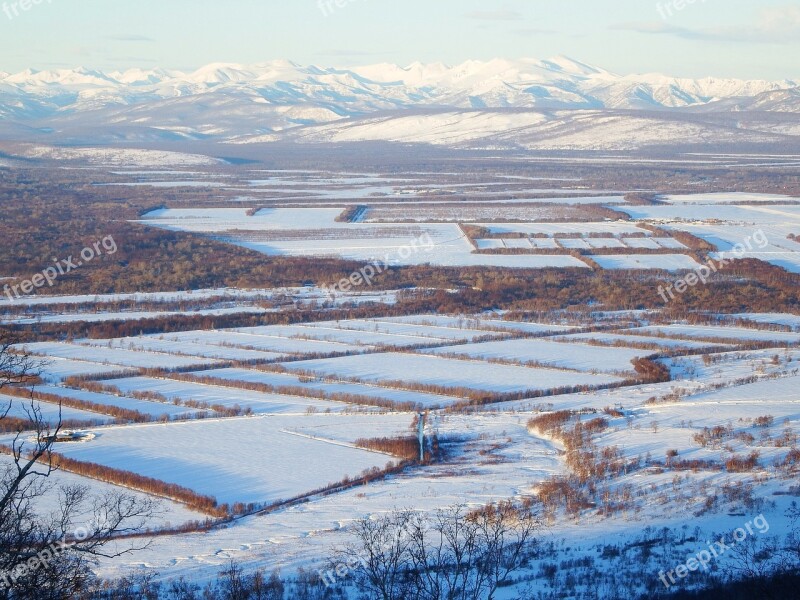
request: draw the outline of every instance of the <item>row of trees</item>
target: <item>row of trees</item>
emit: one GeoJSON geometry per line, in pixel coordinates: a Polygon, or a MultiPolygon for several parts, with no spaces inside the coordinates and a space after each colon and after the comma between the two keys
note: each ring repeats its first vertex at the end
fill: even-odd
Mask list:
{"type": "MultiPolygon", "coordinates": [[[[62,424],[49,425],[32,398],[26,408],[28,431],[18,433],[0,456],[0,600],[59,600],[84,597],[93,578],[91,567],[98,557],[115,557],[147,547],[148,541],[134,538],[112,544],[120,535],[140,533],[157,510],[157,503],[151,499],[115,490],[95,495],[84,485],[57,485],[52,478],[58,467],[52,447],[62,424]],[[57,498],[57,511],[45,511],[43,505],[47,496],[57,498]]],[[[8,351],[19,340],[0,328],[0,389],[27,382],[38,373],[37,363],[29,355],[8,351]]],[[[9,417],[10,404],[0,409],[0,424],[9,417]]]]}

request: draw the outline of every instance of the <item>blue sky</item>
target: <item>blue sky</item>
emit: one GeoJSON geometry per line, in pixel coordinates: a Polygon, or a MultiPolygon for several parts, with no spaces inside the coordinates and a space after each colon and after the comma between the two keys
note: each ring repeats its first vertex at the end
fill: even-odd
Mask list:
{"type": "Polygon", "coordinates": [[[300,0],[43,0],[23,11],[19,0],[0,0],[0,70],[15,72],[28,67],[43,69],[82,66],[111,70],[138,66],[149,68],[157,66],[190,70],[212,62],[249,63],[284,58],[305,64],[344,66],[381,62],[407,64],[414,61],[456,63],[470,59],[548,57],[561,54],[620,73],[659,72],[688,77],[712,76],[775,79],[800,77],[800,2],[758,0],[627,0],[337,0],[300,0]]]}

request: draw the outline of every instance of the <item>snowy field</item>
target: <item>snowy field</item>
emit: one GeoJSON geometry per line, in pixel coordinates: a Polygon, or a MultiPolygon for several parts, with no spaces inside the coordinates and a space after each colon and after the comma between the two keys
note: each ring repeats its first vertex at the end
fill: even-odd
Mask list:
{"type": "Polygon", "coordinates": [[[757,323],[769,325],[775,325],[788,326],[795,330],[800,330],[800,315],[796,315],[783,313],[741,313],[721,317],[724,318],[738,319],[743,319],[757,323]]]}
{"type": "Polygon", "coordinates": [[[215,345],[248,349],[276,353],[295,354],[299,355],[344,353],[364,351],[370,347],[336,342],[262,335],[253,332],[260,328],[244,328],[235,330],[224,330],[194,331],[163,334],[164,339],[172,341],[196,343],[204,345],[215,345]]]}
{"type": "Polygon", "coordinates": [[[256,360],[262,361],[275,360],[287,357],[283,353],[266,352],[209,344],[204,344],[164,339],[163,335],[156,336],[145,336],[109,339],[83,339],[78,342],[84,345],[131,350],[141,352],[154,352],[174,354],[197,357],[239,361],[256,360]]]}
{"type": "Polygon", "coordinates": [[[84,322],[91,323],[111,321],[124,321],[148,319],[156,319],[174,316],[217,316],[241,314],[262,314],[268,311],[262,308],[242,306],[241,307],[200,310],[174,311],[137,311],[119,312],[52,314],[38,314],[34,317],[13,317],[0,320],[1,322],[10,324],[23,325],[39,323],[65,323],[84,322]]]}
{"type": "MultiPolygon", "coordinates": [[[[227,380],[265,384],[277,387],[298,387],[330,394],[345,394],[353,396],[356,402],[358,397],[373,398],[378,398],[402,405],[409,403],[416,404],[426,407],[443,407],[458,402],[458,398],[438,394],[426,393],[416,391],[412,392],[375,385],[320,380],[316,379],[311,380],[288,373],[267,372],[248,369],[230,368],[195,372],[201,376],[208,376],[227,380]]],[[[324,403],[320,403],[320,409],[331,409],[324,403]]],[[[239,391],[235,389],[234,396],[239,391]]]]}
{"type": "Polygon", "coordinates": [[[620,346],[642,344],[651,344],[666,349],[680,349],[698,350],[709,347],[709,343],[687,340],[682,340],[657,337],[653,337],[619,334],[592,332],[594,333],[572,334],[558,337],[557,341],[594,341],[604,345],[613,346],[620,346]]]}
{"type": "Polygon", "coordinates": [[[381,319],[382,322],[390,322],[407,323],[440,327],[448,327],[460,329],[486,330],[491,331],[502,330],[539,334],[566,332],[577,327],[567,325],[512,321],[506,321],[488,316],[460,316],[434,315],[414,315],[416,316],[392,317],[381,319]]]}
{"type": "Polygon", "coordinates": [[[391,381],[412,382],[495,392],[533,391],[573,385],[602,385],[622,381],[617,377],[585,373],[581,374],[550,369],[522,367],[477,361],[461,360],[401,353],[384,353],[317,360],[293,362],[283,364],[289,371],[298,372],[307,371],[330,377],[353,377],[372,382],[391,381]]]}
{"type": "Polygon", "coordinates": [[[616,270],[641,270],[660,269],[670,271],[693,270],[701,267],[692,257],[682,254],[644,255],[627,254],[623,255],[592,256],[592,259],[605,269],[616,270]]]}
{"type": "Polygon", "coordinates": [[[114,365],[126,367],[147,368],[179,368],[205,364],[213,364],[217,361],[211,359],[175,356],[170,354],[150,352],[141,352],[124,349],[55,342],[43,342],[24,344],[23,348],[36,355],[80,361],[102,365],[114,365]]]}
{"type": "Polygon", "coordinates": [[[800,343],[800,334],[794,333],[770,331],[733,327],[682,325],[672,324],[674,325],[645,327],[629,330],[635,334],[655,334],[673,338],[699,338],[712,339],[716,338],[734,341],[767,341],[779,344],[795,344],[800,343]]]}
{"type": "MultiPolygon", "coordinates": [[[[211,405],[218,405],[228,408],[239,407],[252,410],[254,414],[303,414],[312,409],[319,412],[345,410],[348,405],[303,397],[278,394],[270,394],[221,386],[146,377],[133,377],[111,380],[104,382],[118,387],[123,393],[146,392],[150,391],[159,393],[171,400],[205,402],[211,405]]],[[[209,371],[208,376],[217,377],[216,371],[209,371]]]]}
{"type": "MultiPolygon", "coordinates": [[[[427,340],[429,344],[433,341],[471,341],[477,338],[488,336],[500,337],[505,334],[496,332],[477,329],[457,328],[432,324],[419,324],[403,322],[395,322],[376,319],[368,319],[364,320],[344,320],[331,323],[342,329],[348,329],[401,336],[412,336],[412,338],[427,340]]],[[[327,327],[327,324],[314,324],[315,327],[327,327]]]]}
{"type": "Polygon", "coordinates": [[[584,222],[582,223],[478,223],[477,226],[486,228],[493,234],[518,233],[530,235],[543,235],[551,238],[566,234],[586,236],[588,234],[609,234],[609,237],[616,237],[634,234],[651,236],[651,231],[638,227],[635,223],[615,222],[606,222],[598,223],[584,222]]]}
{"type": "Polygon", "coordinates": [[[511,340],[487,342],[458,346],[447,346],[421,352],[437,355],[458,355],[472,358],[487,359],[502,359],[524,363],[537,363],[549,366],[591,372],[596,371],[610,373],[633,372],[632,360],[645,356],[652,352],[622,348],[608,348],[577,343],[562,342],[539,339],[516,339],[511,340]]]}
{"type": "MultiPolygon", "coordinates": [[[[286,430],[300,426],[306,418],[311,423],[325,417],[244,418],[218,421],[194,421],[177,423],[104,428],[92,442],[84,444],[63,444],[58,450],[71,458],[137,472],[144,475],[187,487],[203,494],[215,496],[219,502],[246,502],[265,503],[293,497],[375,467],[382,467],[392,458],[387,455],[355,448],[341,442],[331,442],[292,434],[286,430]]],[[[368,430],[369,420],[364,417],[348,417],[352,426],[352,442],[368,430]]]]}
{"type": "MultiPolygon", "coordinates": [[[[352,447],[358,438],[411,436],[414,413],[357,404],[359,396],[427,407],[426,436],[436,435],[445,453],[442,461],[289,507],[272,514],[249,516],[211,532],[158,538],[149,549],[118,561],[101,561],[99,574],[132,573],[144,564],[167,577],[189,574],[209,580],[233,558],[247,567],[314,568],[348,538],[348,528],[355,519],[383,514],[396,508],[434,509],[464,502],[474,508],[495,500],[527,497],[547,478],[567,472],[563,445],[557,439],[528,430],[528,420],[550,410],[585,411],[585,419],[604,418],[609,425],[592,439],[598,450],[641,461],[642,467],[602,482],[611,490],[631,489],[637,506],[608,517],[591,508],[577,520],[561,516],[543,535],[558,544],[558,557],[597,558],[608,543],[630,544],[645,526],[680,529],[692,514],[691,524],[708,532],[746,509],[732,501],[697,517],[707,494],[735,481],[753,482],[758,494],[777,503],[763,508],[777,524],[789,497],[782,494],[791,482],[777,475],[775,466],[792,450],[785,431],[800,433],[800,349],[785,349],[786,344],[800,343],[800,332],[771,331],[770,324],[797,326],[797,316],[743,313],[729,317],[750,319],[762,329],[725,325],[648,325],[659,315],[645,311],[598,312],[590,315],[557,314],[553,320],[506,321],[501,312],[462,316],[428,314],[138,336],[126,338],[32,345],[63,372],[84,369],[120,370],[117,361],[129,365],[130,377],[101,380],[128,395],[100,394],[50,385],[38,386],[40,391],[169,418],[204,417],[193,421],[89,427],[98,437],[84,444],[60,444],[58,450],[69,457],[133,471],[214,496],[221,502],[268,503],[308,493],[319,487],[398,461],[398,457],[352,447]],[[269,369],[199,367],[190,374],[224,380],[213,385],[136,374],[138,366],[174,366],[166,358],[196,362],[254,358],[284,361],[269,369]],[[662,359],[673,381],[558,395],[533,393],[558,387],[607,386],[633,376],[631,360],[656,353],[682,355],[662,359]],[[480,392],[531,392],[531,397],[454,412],[446,409],[466,398],[414,391],[425,386],[457,387],[480,392]],[[727,473],[722,465],[733,455],[745,456],[757,450],[760,464],[750,473],[727,473]],[[218,418],[209,410],[182,406],[180,400],[252,411],[253,416],[218,418]],[[675,472],[662,466],[668,452],[677,451],[677,460],[700,460],[712,467],[675,472]],[[719,445],[701,446],[696,440],[705,428],[731,428],[719,445]],[[237,382],[294,388],[289,395],[238,389],[237,382]],[[319,392],[348,395],[348,404],[308,397],[319,392]],[[164,395],[166,403],[134,399],[129,395],[150,392],[164,395]],[[756,341],[770,343],[765,350],[745,350],[737,345],[756,341]],[[529,367],[491,362],[495,360],[536,362],[544,366],[529,367]],[[351,357],[315,358],[336,352],[355,352],[351,357]],[[409,351],[388,351],[386,345],[408,347],[409,351]],[[638,349],[627,345],[652,345],[654,349],[638,349]]],[[[64,410],[64,417],[109,421],[109,417],[80,410],[64,410]]],[[[190,512],[170,504],[178,512],[166,519],[175,524],[185,521],[190,512]]],[[[57,407],[46,405],[46,417],[53,420],[57,407]]],[[[96,490],[105,484],[81,479],[96,490]]],[[[19,416],[21,406],[15,402],[11,413],[19,416]]]]}
{"type": "Polygon", "coordinates": [[[404,346],[427,345],[444,342],[447,338],[395,333],[376,329],[362,330],[358,328],[351,328],[337,322],[323,322],[293,326],[271,326],[242,329],[236,331],[248,334],[324,341],[368,347],[384,345],[393,346],[404,346]]]}
{"type": "MultiPolygon", "coordinates": [[[[41,376],[44,381],[51,383],[57,383],[72,376],[89,375],[96,376],[113,373],[129,371],[128,369],[112,364],[102,364],[47,356],[39,362],[41,370],[41,376]]],[[[135,372],[131,369],[131,373],[135,372]]]]}
{"type": "MultiPolygon", "coordinates": [[[[112,418],[100,413],[65,407],[61,407],[57,404],[8,396],[0,394],[0,415],[26,420],[30,419],[33,409],[37,410],[45,421],[52,426],[57,425],[60,419],[64,421],[74,420],[85,421],[112,422],[112,418]]],[[[39,387],[37,391],[43,391],[39,387]]]]}
{"type": "MultiPolygon", "coordinates": [[[[118,408],[140,412],[155,418],[161,418],[166,416],[172,419],[196,417],[200,415],[208,415],[210,411],[180,406],[170,403],[151,401],[120,396],[86,391],[57,386],[37,385],[35,391],[93,403],[112,408],[118,408]]],[[[125,379],[108,381],[113,385],[118,381],[125,381],[125,379]]]]}
{"type": "MultiPolygon", "coordinates": [[[[157,499],[156,507],[152,515],[142,524],[152,529],[176,526],[192,521],[203,520],[206,515],[190,509],[181,504],[164,499],[157,499]]],[[[60,506],[61,499],[59,494],[61,489],[65,487],[84,486],[88,483],[85,478],[59,469],[52,474],[49,481],[50,485],[41,498],[37,499],[37,513],[43,516],[57,512],[60,506]]],[[[123,492],[141,500],[154,500],[151,496],[131,490],[122,490],[118,487],[101,481],[91,480],[90,497],[98,498],[106,494],[123,492]]],[[[0,454],[0,471],[10,464],[10,457],[0,454]]],[[[91,515],[86,514],[87,523],[76,523],[76,527],[91,525],[91,515]]]]}

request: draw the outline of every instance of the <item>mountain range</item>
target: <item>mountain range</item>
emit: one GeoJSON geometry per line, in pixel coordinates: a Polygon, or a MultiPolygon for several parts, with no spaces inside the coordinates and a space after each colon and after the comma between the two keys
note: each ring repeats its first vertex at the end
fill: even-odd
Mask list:
{"type": "Polygon", "coordinates": [[[42,71],[27,70],[16,74],[0,73],[0,135],[7,137],[53,137],[73,143],[207,139],[234,143],[387,141],[487,148],[499,147],[589,149],[636,148],[674,139],[781,144],[800,136],[800,80],[769,81],[710,78],[689,79],[655,75],[621,75],[564,57],[545,59],[471,61],[455,66],[415,63],[405,67],[379,64],[344,69],[303,66],[284,60],[251,65],[211,64],[190,73],[163,69],[105,72],[83,68],[42,71]]]}

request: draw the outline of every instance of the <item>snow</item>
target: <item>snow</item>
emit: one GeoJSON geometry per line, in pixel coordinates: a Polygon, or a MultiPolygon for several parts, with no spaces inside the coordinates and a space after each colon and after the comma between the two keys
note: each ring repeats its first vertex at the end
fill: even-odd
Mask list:
{"type": "Polygon", "coordinates": [[[591,258],[604,269],[627,270],[636,270],[659,269],[670,271],[695,270],[701,266],[689,255],[678,254],[640,255],[629,254],[625,255],[609,255],[603,256],[595,255],[591,258]]]}
{"type": "Polygon", "coordinates": [[[684,348],[696,350],[709,347],[708,343],[685,340],[678,340],[665,338],[594,332],[595,333],[586,333],[572,334],[556,338],[560,341],[583,340],[593,340],[604,344],[611,345],[619,344],[623,345],[630,344],[652,344],[664,348],[684,348]]]}
{"type": "MultiPolygon", "coordinates": [[[[52,426],[62,421],[70,420],[112,422],[112,418],[102,414],[68,407],[60,407],[56,404],[45,402],[33,401],[0,394],[0,415],[4,415],[8,409],[7,416],[26,420],[30,418],[31,407],[35,407],[43,419],[52,426]]],[[[37,387],[37,391],[43,391],[41,387],[37,387]]]]}
{"type": "Polygon", "coordinates": [[[649,334],[657,333],[676,338],[717,338],[735,341],[772,341],[778,344],[793,344],[800,343],[800,334],[784,332],[777,332],[734,327],[683,325],[672,324],[674,325],[644,327],[631,330],[633,332],[649,334]]]}
{"type": "Polygon", "coordinates": [[[442,327],[451,327],[459,329],[486,329],[490,331],[498,330],[519,331],[533,334],[565,332],[575,328],[575,326],[553,324],[499,320],[486,315],[468,315],[455,317],[444,315],[412,315],[408,316],[387,318],[380,320],[384,322],[395,322],[442,327]]]}
{"type": "MultiPolygon", "coordinates": [[[[132,303],[185,303],[190,304],[194,301],[203,302],[239,302],[238,306],[226,308],[194,310],[190,307],[179,314],[228,314],[262,312],[261,309],[251,307],[246,305],[248,301],[292,300],[311,303],[322,302],[331,302],[328,293],[320,288],[310,286],[299,288],[279,288],[255,290],[227,288],[147,293],[127,293],[95,295],[72,295],[52,296],[48,295],[26,296],[11,301],[4,293],[0,298],[0,308],[8,308],[13,306],[42,307],[63,304],[83,304],[98,305],[121,302],[132,303]]],[[[337,298],[332,301],[336,304],[375,302],[389,304],[395,302],[397,290],[356,290],[349,292],[337,292],[337,298]]],[[[43,315],[42,320],[51,317],[56,320],[58,315],[43,315]]],[[[94,314],[86,313],[88,319],[94,314]]],[[[113,314],[108,312],[99,314],[113,314]]]]}
{"type": "Polygon", "coordinates": [[[370,347],[382,345],[401,346],[429,345],[444,341],[444,338],[439,337],[431,339],[431,336],[399,334],[389,331],[374,329],[359,331],[359,327],[347,327],[346,323],[339,327],[339,323],[329,322],[322,322],[304,325],[290,326],[270,326],[242,329],[236,330],[241,332],[260,335],[326,341],[370,347]]]}
{"type": "Polygon", "coordinates": [[[549,237],[557,237],[561,234],[579,234],[583,236],[590,234],[609,234],[609,237],[636,234],[652,235],[649,231],[638,227],[635,223],[619,222],[583,222],[579,223],[478,223],[477,226],[487,228],[492,234],[519,233],[531,235],[545,235],[549,237]]]}
{"type": "Polygon", "coordinates": [[[422,324],[376,319],[364,319],[362,320],[344,320],[323,324],[313,324],[314,327],[326,327],[332,325],[346,330],[348,329],[402,336],[412,336],[412,339],[426,341],[429,345],[436,342],[461,340],[467,341],[486,336],[499,336],[503,334],[480,329],[456,328],[426,323],[422,324]]]}
{"type": "Polygon", "coordinates": [[[302,288],[267,289],[255,290],[228,288],[218,288],[183,291],[167,292],[116,294],[47,296],[46,295],[28,296],[17,299],[12,302],[4,295],[0,297],[0,306],[7,305],[22,305],[31,306],[55,304],[99,304],[121,302],[132,302],[137,303],[152,302],[161,303],[211,299],[228,300],[249,300],[268,299],[277,294],[291,294],[306,289],[302,288]]]}
{"type": "MultiPolygon", "coordinates": [[[[58,450],[70,458],[102,464],[114,468],[134,471],[147,476],[184,486],[202,494],[214,495],[220,503],[246,502],[265,503],[288,499],[375,467],[382,468],[390,458],[385,455],[348,446],[294,435],[286,431],[307,419],[311,424],[324,417],[256,417],[215,421],[197,421],[107,428],[99,431],[95,440],[85,444],[64,445],[58,450]],[[314,455],[314,461],[306,459],[310,453],[314,455]]],[[[352,441],[369,430],[370,418],[351,416],[352,441]]]]}
{"type": "Polygon", "coordinates": [[[116,365],[107,365],[89,362],[59,358],[49,356],[40,362],[41,374],[42,379],[50,383],[57,383],[71,376],[88,375],[97,375],[114,373],[128,371],[124,368],[116,365]]]}
{"type": "Polygon", "coordinates": [[[60,358],[99,364],[143,368],[180,368],[203,364],[215,364],[216,360],[200,358],[183,357],[164,353],[140,352],[115,348],[101,347],[55,342],[25,343],[22,347],[31,353],[54,358],[60,358]]]}
{"type": "MultiPolygon", "coordinates": [[[[120,379],[115,379],[105,382],[118,388],[124,393],[153,391],[161,394],[170,400],[206,402],[210,405],[218,405],[228,408],[240,407],[245,410],[250,408],[254,414],[305,414],[309,409],[320,412],[344,410],[347,405],[340,403],[295,396],[264,393],[221,386],[147,377],[132,377],[120,379]]],[[[217,378],[216,371],[198,373],[217,378]]]]}
{"type": "Polygon", "coordinates": [[[783,313],[740,313],[731,315],[722,315],[723,318],[729,317],[736,319],[744,319],[758,323],[767,324],[771,324],[789,326],[796,330],[800,329],[800,315],[796,315],[783,313]]]}
{"type": "MultiPolygon", "coordinates": [[[[182,418],[208,414],[206,410],[179,406],[172,403],[166,403],[136,399],[69,388],[45,385],[37,385],[36,391],[48,394],[53,394],[67,398],[71,398],[106,406],[132,410],[149,415],[155,418],[159,418],[166,415],[172,418],[182,418]]],[[[117,380],[106,382],[115,385],[117,380]]]]}
{"type": "MultiPolygon", "coordinates": [[[[236,351],[243,340],[306,344],[311,342],[294,337],[310,331],[348,342],[312,342],[367,350],[370,354],[282,363],[289,373],[263,372],[254,368],[198,369],[198,375],[379,397],[398,402],[410,401],[430,408],[426,433],[436,432],[448,452],[446,462],[412,469],[358,488],[322,496],[272,514],[247,517],[206,534],[159,537],[149,549],[118,561],[103,561],[97,571],[103,575],[125,574],[144,564],[168,578],[183,575],[195,581],[210,580],[232,558],[249,568],[320,568],[333,547],[344,544],[352,520],[410,506],[425,511],[458,503],[478,507],[494,500],[526,496],[546,477],[565,472],[563,449],[557,442],[530,434],[525,424],[540,411],[619,408],[625,417],[608,416],[609,428],[594,439],[600,449],[616,446],[628,459],[648,455],[661,462],[669,449],[679,450],[679,458],[722,461],[731,454],[722,448],[703,448],[692,439],[702,428],[729,424],[756,437],[751,446],[736,437],[725,442],[740,456],[758,449],[763,467],[755,473],[732,474],[715,470],[684,471],[677,485],[671,470],[644,469],[610,481],[613,486],[633,485],[638,508],[609,518],[588,510],[578,522],[560,518],[543,536],[557,544],[563,560],[597,555],[609,543],[629,544],[644,526],[679,529],[692,514],[693,524],[707,532],[730,522],[738,507],[727,505],[697,517],[701,499],[732,479],[756,483],[758,495],[775,500],[778,506],[763,508],[779,530],[785,497],[773,494],[788,487],[769,467],[791,449],[762,441],[752,419],[771,414],[776,420],[768,435],[774,441],[788,428],[797,431],[800,402],[796,397],[800,350],[780,348],[786,342],[800,342],[800,333],[710,325],[675,324],[619,329],[628,319],[650,320],[651,311],[588,314],[580,324],[502,321],[501,314],[451,315],[427,314],[241,329],[256,335],[223,330],[190,332],[114,340],[115,346],[142,343],[166,349],[181,347],[170,339],[200,340],[201,347],[185,346],[186,352],[236,351]],[[621,381],[609,372],[631,369],[630,360],[656,351],[584,344],[589,338],[609,344],[629,342],[654,344],[665,350],[691,348],[697,354],[666,359],[675,381],[572,394],[528,398],[459,413],[442,410],[460,399],[380,386],[378,382],[392,380],[494,391],[542,390],[558,386],[600,385],[621,381]],[[381,352],[373,345],[385,337],[422,341],[439,346],[411,352],[381,352]],[[558,368],[523,367],[488,362],[497,357],[548,362],[558,368]],[[703,358],[704,338],[724,338],[731,350],[703,358]],[[765,339],[776,347],[758,351],[735,349],[733,343],[765,339]],[[608,316],[617,320],[601,331],[572,334],[576,327],[595,325],[608,316]],[[502,336],[504,332],[556,336],[476,341],[487,335],[502,336]],[[469,353],[481,359],[459,360],[439,356],[447,352],[469,353]],[[682,389],[680,398],[653,404],[647,400],[660,397],[682,389]],[[342,381],[348,377],[363,377],[365,385],[342,381]],[[314,371],[319,377],[299,376],[295,371],[314,371]],[[741,378],[755,379],[754,383],[731,385],[741,378]],[[657,337],[662,332],[681,339],[657,337]]],[[[168,396],[253,409],[255,417],[92,428],[97,437],[86,444],[62,445],[68,456],[132,470],[217,496],[220,502],[268,502],[298,494],[396,459],[350,447],[357,438],[411,435],[412,413],[385,413],[375,408],[155,378],[132,377],[107,381],[128,391],[156,391],[168,396]]],[[[151,414],[187,408],[47,386],[41,389],[103,403],[116,403],[151,414]]],[[[794,324],[797,316],[752,315],[761,322],[794,324]]],[[[88,350],[106,350],[107,341],[82,341],[93,345],[88,350]]]]}
{"type": "MultiPolygon", "coordinates": [[[[195,373],[201,376],[205,375],[226,380],[261,383],[276,386],[287,386],[305,388],[309,390],[322,391],[331,394],[345,394],[373,398],[379,398],[400,404],[412,403],[428,407],[442,407],[458,402],[458,398],[437,394],[414,392],[372,385],[315,379],[311,380],[288,373],[279,373],[237,368],[227,368],[195,373]]],[[[321,402],[320,408],[326,408],[321,402]]]]}
{"type": "Polygon", "coordinates": [[[30,158],[42,158],[58,160],[79,160],[98,165],[120,167],[202,166],[209,166],[222,163],[220,160],[202,155],[143,149],[76,147],[64,148],[48,146],[37,146],[29,148],[23,155],[30,158]]]}
{"type": "MultiPolygon", "coordinates": [[[[36,512],[41,515],[56,514],[61,505],[61,499],[59,492],[62,487],[87,486],[91,497],[96,498],[109,493],[124,493],[135,498],[140,501],[153,501],[152,497],[145,494],[122,488],[101,481],[89,479],[61,470],[57,470],[50,475],[43,495],[36,500],[36,512]]],[[[144,521],[144,525],[152,529],[176,526],[193,521],[201,521],[205,519],[206,515],[189,509],[182,505],[165,499],[158,499],[153,514],[144,521]]],[[[11,461],[9,456],[2,454],[0,458],[0,469],[4,469],[11,461]]],[[[90,523],[76,523],[76,527],[92,525],[90,523]]],[[[58,451],[70,444],[59,445],[58,451]]],[[[91,519],[89,514],[84,518],[91,519]]]]}
{"type": "Polygon", "coordinates": [[[119,348],[138,351],[167,353],[198,357],[240,361],[255,360],[267,361],[285,358],[285,354],[258,351],[207,344],[201,344],[183,341],[172,341],[164,339],[162,335],[107,339],[89,339],[79,340],[80,344],[109,348],[119,348]]]}
{"type": "Polygon", "coordinates": [[[522,367],[478,361],[458,360],[438,357],[396,353],[381,353],[337,358],[283,363],[290,372],[310,371],[325,376],[356,377],[370,382],[393,381],[413,382],[455,387],[463,387],[494,392],[510,392],[532,390],[544,390],[561,386],[580,385],[602,385],[621,381],[621,378],[606,375],[584,374],[577,375],[573,372],[550,369],[522,367]]]}
{"type": "Polygon", "coordinates": [[[589,372],[604,372],[608,373],[633,372],[633,367],[630,361],[653,353],[647,351],[623,348],[611,348],[574,343],[535,339],[515,339],[480,343],[458,346],[447,346],[420,352],[437,355],[449,355],[454,354],[483,359],[503,359],[523,362],[534,362],[544,365],[589,372]]]}
{"type": "Polygon", "coordinates": [[[335,257],[367,263],[379,262],[392,265],[411,265],[434,264],[445,266],[503,266],[513,268],[589,268],[586,264],[571,256],[506,256],[473,254],[473,248],[458,226],[452,223],[419,225],[395,224],[341,223],[334,221],[345,208],[285,208],[265,209],[249,217],[245,208],[207,209],[163,209],[143,215],[143,222],[153,226],[220,236],[226,241],[270,255],[335,257]],[[297,240],[282,240],[264,236],[262,232],[297,231],[308,232],[308,230],[321,230],[320,237],[308,234],[297,240]],[[398,235],[405,230],[406,236],[398,235]]]}
{"type": "Polygon", "coordinates": [[[671,204],[710,204],[708,205],[731,203],[760,203],[764,202],[775,203],[791,199],[790,197],[784,195],[770,194],[761,194],[738,192],[729,192],[725,193],[710,193],[687,195],[667,195],[663,198],[671,204]]]}
{"type": "Polygon", "coordinates": [[[180,315],[185,316],[217,316],[239,314],[264,314],[267,310],[262,308],[241,306],[228,308],[179,311],[139,311],[117,312],[58,314],[38,314],[34,317],[13,317],[2,319],[3,323],[23,325],[41,323],[65,323],[82,322],[93,323],[111,321],[123,321],[147,319],[159,319],[167,317],[180,315]]]}
{"type": "Polygon", "coordinates": [[[243,328],[234,330],[222,330],[194,331],[163,334],[164,339],[172,341],[196,343],[207,345],[231,346],[275,353],[304,354],[357,352],[367,350],[367,347],[335,342],[262,335],[257,334],[258,328],[243,328]]]}

